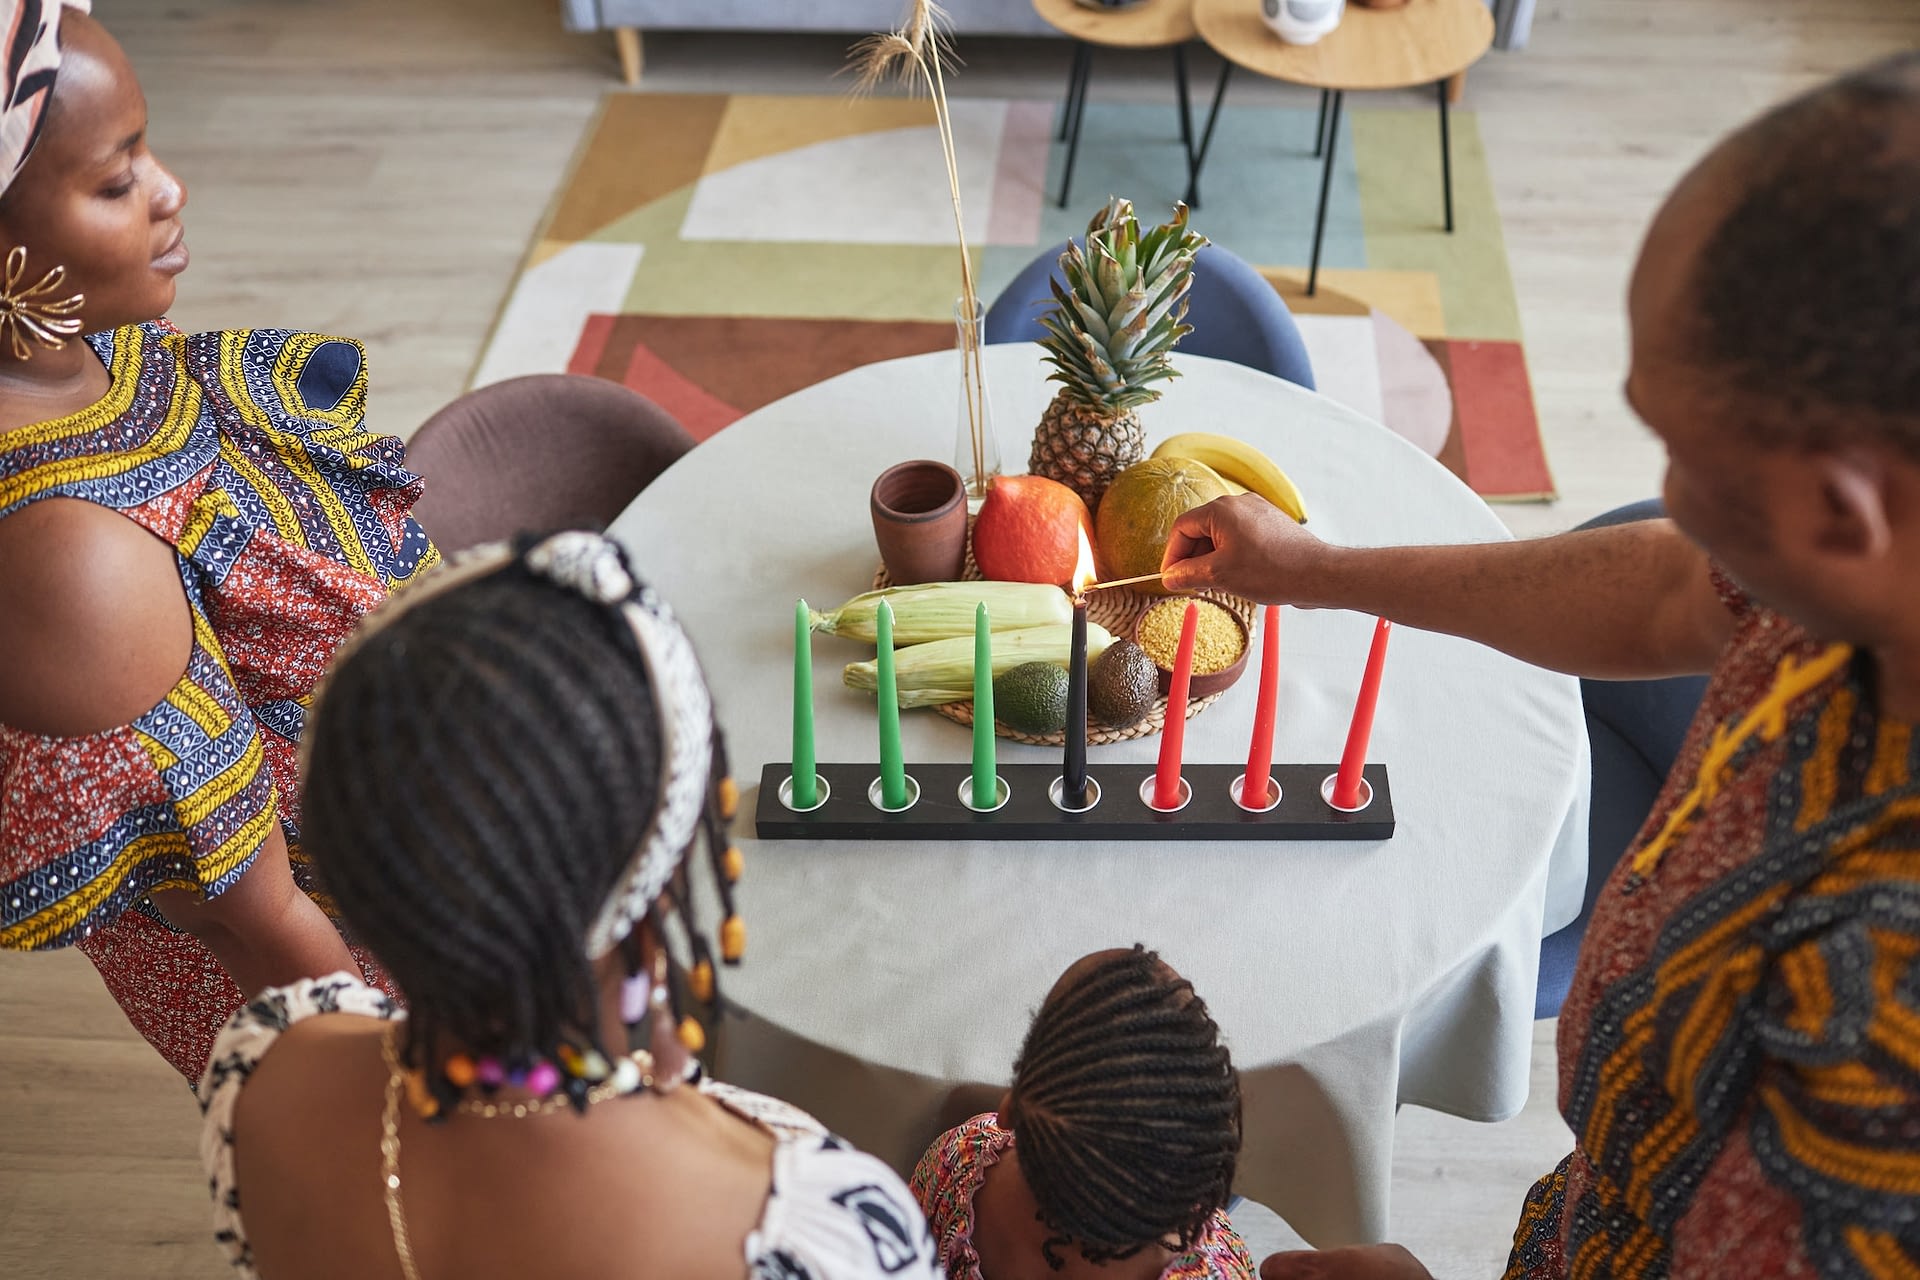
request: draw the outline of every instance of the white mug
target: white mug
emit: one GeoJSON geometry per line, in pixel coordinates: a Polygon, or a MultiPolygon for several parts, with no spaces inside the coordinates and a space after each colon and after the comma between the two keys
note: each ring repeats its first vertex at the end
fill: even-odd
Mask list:
{"type": "Polygon", "coordinates": [[[1345,0],[1261,0],[1263,20],[1284,40],[1292,44],[1306,45],[1315,43],[1339,25],[1344,12],[1345,0]]]}

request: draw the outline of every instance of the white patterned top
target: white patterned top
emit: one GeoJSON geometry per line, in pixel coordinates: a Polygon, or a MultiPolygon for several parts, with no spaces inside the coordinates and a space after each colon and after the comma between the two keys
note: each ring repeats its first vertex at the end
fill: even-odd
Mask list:
{"type": "MultiPolygon", "coordinates": [[[[772,1098],[702,1079],[701,1092],[731,1112],[764,1128],[776,1138],[770,1190],[760,1221],[745,1243],[746,1262],[752,1280],[930,1280],[942,1274],[932,1236],[911,1194],[892,1169],[834,1136],[805,1112],[772,1098]]],[[[241,1194],[235,1178],[233,1118],[242,1087],[283,1031],[307,1017],[344,1012],[388,1021],[406,1016],[387,996],[351,975],[340,973],[267,990],[237,1012],[221,1033],[198,1090],[203,1112],[201,1154],[214,1204],[215,1235],[240,1278],[259,1280],[241,1216],[241,1194]]]]}

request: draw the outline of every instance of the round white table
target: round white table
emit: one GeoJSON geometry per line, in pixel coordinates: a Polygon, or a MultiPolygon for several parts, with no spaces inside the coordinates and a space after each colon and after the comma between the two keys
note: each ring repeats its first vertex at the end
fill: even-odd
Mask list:
{"type": "MultiPolygon", "coordinates": [[[[1094,949],[1144,941],[1193,982],[1218,1020],[1242,1075],[1246,1132],[1237,1190],[1270,1206],[1319,1246],[1379,1239],[1387,1232],[1394,1109],[1407,1102],[1489,1122],[1515,1114],[1526,1098],[1539,939],[1576,916],[1585,879],[1588,753],[1577,683],[1452,637],[1395,629],[1369,757],[1389,766],[1398,832],[1387,842],[904,843],[754,840],[755,787],[744,794],[737,833],[748,867],[738,900],[752,938],[746,963],[721,978],[736,1014],[723,1037],[721,1078],[789,1099],[904,1170],[916,1160],[954,1083],[1005,1081],[1033,1009],[1069,962],[1094,949]]],[[[644,492],[611,529],[682,618],[706,664],[738,779],[753,782],[766,762],[789,760],[793,600],[829,606],[869,587],[877,561],[866,500],[873,477],[897,460],[953,455],[958,358],[943,352],[861,367],[754,412],[691,453],[644,492]]],[[[1235,433],[1269,451],[1300,483],[1315,532],[1336,543],[1381,545],[1506,539],[1503,524],[1457,479],[1397,435],[1316,394],[1237,365],[1180,356],[1181,377],[1144,414],[1149,442],[1188,429],[1235,433]]],[[[1368,616],[1284,610],[1276,762],[1337,761],[1373,625],[1368,616]]],[[[878,761],[873,699],[843,687],[840,669],[872,649],[816,635],[813,662],[820,761],[878,761]]],[[[1002,454],[1016,469],[1051,391],[1035,346],[989,347],[988,373],[1002,454]]],[[[1188,725],[1187,760],[1236,762],[1245,756],[1257,680],[1254,672],[1188,725]]],[[[903,715],[906,762],[968,760],[969,732],[927,710],[903,715]]],[[[1090,765],[1154,760],[1158,738],[1093,749],[1090,765]]],[[[1058,752],[1001,741],[1003,761],[1052,761],[1058,752]]]]}

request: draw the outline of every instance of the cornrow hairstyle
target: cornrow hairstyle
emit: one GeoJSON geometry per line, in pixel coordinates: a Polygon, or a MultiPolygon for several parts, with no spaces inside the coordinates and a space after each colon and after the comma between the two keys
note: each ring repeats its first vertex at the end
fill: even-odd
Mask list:
{"type": "Polygon", "coordinates": [[[1019,1163],[1045,1225],[1057,1234],[1042,1249],[1052,1268],[1063,1266],[1055,1247],[1075,1244],[1091,1263],[1127,1257],[1152,1244],[1173,1239],[1181,1251],[1189,1250],[1230,1195],[1241,1139],[1241,1105],[1237,1077],[1203,1000],[1153,952],[1139,946],[1100,960],[1071,985],[1051,993],[1034,1018],[1015,1066],[1007,1122],[1015,1133],[1019,1163]]]}
{"type": "MultiPolygon", "coordinates": [[[[600,989],[584,940],[639,849],[661,797],[662,714],[634,633],[620,606],[598,603],[528,568],[525,541],[509,561],[503,548],[489,548],[499,567],[478,574],[469,555],[393,599],[342,653],[322,689],[304,735],[303,847],[354,940],[368,946],[402,991],[409,1009],[403,1059],[413,1068],[437,1064],[455,1049],[517,1066],[592,1049],[609,1058],[626,1051],[625,1029],[601,1026],[600,989]]],[[[694,917],[688,859],[703,836],[710,846],[727,920],[733,917],[731,878],[739,859],[724,843],[735,797],[715,727],[712,773],[697,836],[681,853],[671,886],[646,912],[660,946],[678,950],[671,987],[676,1023],[697,1002],[710,1022],[719,997],[708,944],[694,917]]],[[[440,1071],[426,1076],[448,1115],[458,1095],[440,1071]]],[[[584,1110],[587,1083],[568,1076],[573,1105],[584,1110]]],[[[637,938],[629,933],[624,947],[629,973],[638,969],[637,938]]]]}

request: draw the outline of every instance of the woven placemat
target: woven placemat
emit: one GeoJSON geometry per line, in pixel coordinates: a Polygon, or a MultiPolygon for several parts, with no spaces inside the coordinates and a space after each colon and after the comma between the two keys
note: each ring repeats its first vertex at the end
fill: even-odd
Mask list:
{"type": "MultiPolygon", "coordinates": [[[[1093,592],[1089,599],[1088,619],[1104,628],[1114,639],[1131,638],[1143,613],[1168,597],[1151,596],[1123,587],[1093,592]]],[[[1127,728],[1114,728],[1089,720],[1088,743],[1102,745],[1158,735],[1164,729],[1168,698],[1160,696],[1144,719],[1127,728]]],[[[1214,602],[1238,617],[1251,644],[1257,606],[1241,597],[1209,590],[1194,597],[1214,602]]],[[[996,736],[1025,744],[1064,746],[1064,731],[1041,735],[1016,730],[995,719],[996,736]]],[[[970,727],[974,721],[972,700],[936,705],[933,710],[955,722],[970,727]]],[[[1187,701],[1186,718],[1191,719],[1216,702],[1226,691],[1187,701]]],[[[970,539],[961,578],[971,581],[983,578],[974,559],[970,539]]],[[[873,578],[874,589],[883,589],[894,585],[883,564],[873,578]]]]}

